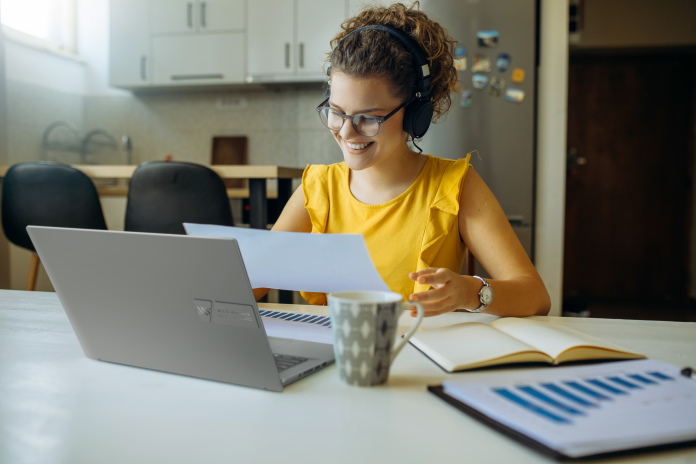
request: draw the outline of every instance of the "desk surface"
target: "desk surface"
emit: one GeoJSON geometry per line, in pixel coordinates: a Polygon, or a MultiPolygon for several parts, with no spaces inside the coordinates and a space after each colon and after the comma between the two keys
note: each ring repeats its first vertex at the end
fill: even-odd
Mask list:
{"type": "MultiPolygon", "coordinates": [[[[407,345],[394,363],[388,385],[371,388],[350,387],[339,382],[334,365],[275,393],[86,359],[55,294],[0,290],[0,462],[17,463],[135,463],[142,462],[337,463],[374,462],[405,463],[546,463],[546,458],[490,429],[426,392],[426,386],[437,384],[450,377],[467,374],[446,374],[412,347],[407,345]]],[[[678,365],[696,365],[696,323],[562,318],[548,317],[550,323],[568,326],[618,343],[654,358],[678,365]]],[[[630,455],[592,462],[696,463],[696,447],[630,455]]],[[[308,307],[284,306],[295,310],[308,307]]]]}
{"type": "MultiPolygon", "coordinates": [[[[255,178],[264,179],[287,178],[301,178],[304,170],[301,168],[284,167],[272,165],[213,165],[208,166],[224,179],[251,179],[255,178]]],[[[137,165],[72,165],[76,168],[84,172],[89,176],[96,179],[127,179],[131,177],[137,165]]],[[[0,177],[3,177],[10,166],[0,166],[0,177]]]]}

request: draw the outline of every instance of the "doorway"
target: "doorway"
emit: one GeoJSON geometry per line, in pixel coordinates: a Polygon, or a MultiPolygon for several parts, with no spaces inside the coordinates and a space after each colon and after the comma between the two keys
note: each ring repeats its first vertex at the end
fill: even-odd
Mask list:
{"type": "MultiPolygon", "coordinates": [[[[594,52],[571,53],[569,67],[568,108],[568,168],[567,173],[564,272],[564,309],[591,308],[632,307],[630,318],[648,318],[656,307],[686,308],[688,302],[689,252],[693,223],[691,218],[694,151],[694,84],[696,80],[696,55],[693,51],[653,52],[594,52]]],[[[592,312],[593,317],[616,317],[611,314],[592,312]]]]}

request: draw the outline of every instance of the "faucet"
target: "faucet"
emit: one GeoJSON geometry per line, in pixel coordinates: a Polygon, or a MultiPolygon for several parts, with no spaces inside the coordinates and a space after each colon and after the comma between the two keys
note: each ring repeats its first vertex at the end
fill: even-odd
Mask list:
{"type": "Polygon", "coordinates": [[[127,164],[130,165],[132,164],[132,142],[130,136],[126,135],[123,135],[121,140],[123,149],[126,153],[127,164]]]}

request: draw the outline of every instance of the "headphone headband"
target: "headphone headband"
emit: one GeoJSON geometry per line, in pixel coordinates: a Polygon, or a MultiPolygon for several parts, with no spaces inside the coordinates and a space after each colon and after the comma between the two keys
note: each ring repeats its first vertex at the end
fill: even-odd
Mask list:
{"type": "Polygon", "coordinates": [[[401,29],[390,25],[385,25],[375,24],[373,25],[367,25],[356,29],[352,31],[345,36],[340,40],[344,40],[351,35],[363,30],[377,30],[389,33],[393,37],[399,41],[407,50],[411,55],[418,75],[417,86],[422,98],[430,95],[430,72],[427,55],[416,41],[411,36],[401,29]]]}

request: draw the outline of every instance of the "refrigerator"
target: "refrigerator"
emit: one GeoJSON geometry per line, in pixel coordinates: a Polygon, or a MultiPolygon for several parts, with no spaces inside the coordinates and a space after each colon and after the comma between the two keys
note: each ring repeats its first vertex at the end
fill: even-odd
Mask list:
{"type": "Polygon", "coordinates": [[[459,159],[473,151],[471,163],[496,196],[527,253],[533,260],[536,139],[536,89],[538,58],[538,25],[539,5],[537,0],[421,0],[421,10],[442,25],[457,42],[454,56],[460,87],[451,94],[452,104],[446,118],[439,123],[433,124],[418,145],[427,153],[444,158],[459,159]]]}

